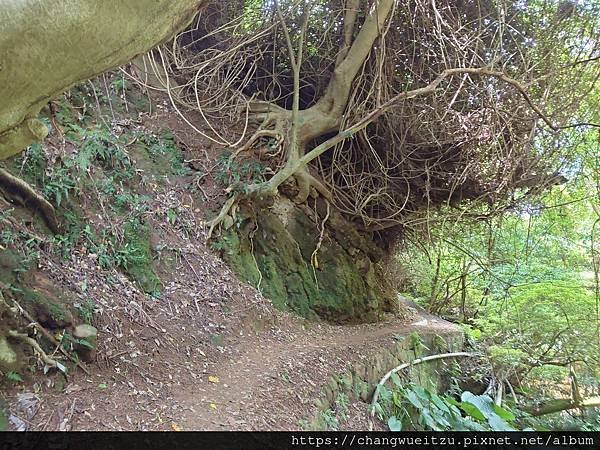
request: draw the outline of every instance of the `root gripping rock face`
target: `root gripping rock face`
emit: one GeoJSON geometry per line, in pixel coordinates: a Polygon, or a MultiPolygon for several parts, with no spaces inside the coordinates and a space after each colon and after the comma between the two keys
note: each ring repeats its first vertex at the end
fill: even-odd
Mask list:
{"type": "Polygon", "coordinates": [[[393,310],[396,304],[395,295],[386,281],[378,262],[383,256],[383,252],[366,236],[361,235],[337,213],[331,212],[320,247],[314,257],[320,236],[323,217],[307,207],[296,207],[290,200],[279,198],[272,207],[260,211],[254,220],[244,220],[228,230],[222,238],[223,257],[240,278],[259,288],[278,308],[292,310],[307,318],[319,317],[333,323],[351,323],[372,322],[381,318],[382,313],[393,310]]]}

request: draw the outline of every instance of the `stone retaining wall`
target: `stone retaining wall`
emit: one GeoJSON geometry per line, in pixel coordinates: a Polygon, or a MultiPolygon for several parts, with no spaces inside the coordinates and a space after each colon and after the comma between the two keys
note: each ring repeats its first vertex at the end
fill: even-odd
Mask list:
{"type": "MultiPolygon", "coordinates": [[[[360,400],[366,403],[370,402],[375,389],[382,377],[391,369],[420,357],[442,353],[461,351],[464,344],[464,337],[461,330],[457,328],[455,332],[447,332],[442,335],[431,333],[412,334],[403,336],[388,348],[384,348],[370,356],[365,360],[355,363],[344,372],[333,377],[325,384],[319,397],[315,402],[315,411],[313,416],[308,422],[308,428],[312,430],[326,430],[326,425],[323,421],[323,412],[334,408],[340,394],[344,394],[348,400],[360,400]]],[[[445,373],[445,369],[451,360],[435,360],[417,365],[405,371],[410,380],[424,387],[441,392],[447,388],[445,373]]]]}

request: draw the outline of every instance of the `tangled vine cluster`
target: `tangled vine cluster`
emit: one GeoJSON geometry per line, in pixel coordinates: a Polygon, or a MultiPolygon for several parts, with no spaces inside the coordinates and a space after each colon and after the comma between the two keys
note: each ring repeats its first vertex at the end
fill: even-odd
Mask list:
{"type": "MultiPolygon", "coordinates": [[[[235,158],[258,158],[268,162],[274,178],[259,186],[245,187],[244,194],[273,193],[288,179],[296,180],[298,202],[320,193],[360,227],[367,230],[414,229],[429,223],[431,210],[446,206],[446,218],[491,216],[560,181],[566,152],[578,139],[577,131],[587,119],[579,117],[582,103],[592,101],[590,96],[600,75],[597,5],[544,1],[536,2],[477,0],[369,0],[240,0],[212,3],[199,14],[192,27],[145,58],[145,75],[151,70],[180,112],[199,110],[205,124],[189,124],[214,142],[235,149],[235,158]],[[233,138],[219,133],[223,126],[239,131],[233,138]]],[[[222,214],[227,214],[241,196],[233,193],[222,214]]]]}

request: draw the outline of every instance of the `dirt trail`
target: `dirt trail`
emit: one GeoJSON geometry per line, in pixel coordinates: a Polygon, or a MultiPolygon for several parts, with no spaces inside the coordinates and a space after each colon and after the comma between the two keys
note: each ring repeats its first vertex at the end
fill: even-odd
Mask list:
{"type": "MultiPolygon", "coordinates": [[[[296,430],[315,413],[314,402],[331,376],[343,372],[349,365],[365,359],[382,348],[390,348],[398,337],[413,331],[443,335],[457,332],[454,325],[404,305],[399,315],[375,324],[340,326],[308,322],[295,316],[277,311],[253,289],[238,282],[223,264],[201,243],[174,272],[169,287],[171,293],[163,301],[151,304],[123,298],[122,292],[136,292],[124,279],[110,300],[114,305],[109,313],[100,318],[101,346],[97,363],[89,366],[90,376],[78,370],[66,383],[58,373],[50,379],[39,377],[31,407],[26,411],[14,400],[11,410],[33,430],[296,430]],[[200,298],[197,309],[194,300],[200,298]]],[[[32,390],[24,385],[22,395],[27,395],[26,403],[32,399],[32,390]]],[[[357,404],[356,417],[366,412],[367,405],[357,404]]],[[[366,422],[356,419],[354,427],[366,426],[366,422]]]]}
{"type": "Polygon", "coordinates": [[[395,339],[413,331],[443,335],[456,331],[456,326],[413,309],[410,320],[391,319],[381,323],[350,326],[315,325],[309,328],[273,329],[248,341],[241,341],[233,351],[231,359],[213,367],[213,374],[218,377],[218,383],[202,383],[185,387],[175,396],[181,405],[189,408],[180,420],[184,429],[206,429],[280,430],[299,429],[303,419],[307,419],[313,410],[313,402],[318,396],[323,385],[334,375],[341,372],[351,364],[364,359],[381,349],[391,347],[395,339]]]}

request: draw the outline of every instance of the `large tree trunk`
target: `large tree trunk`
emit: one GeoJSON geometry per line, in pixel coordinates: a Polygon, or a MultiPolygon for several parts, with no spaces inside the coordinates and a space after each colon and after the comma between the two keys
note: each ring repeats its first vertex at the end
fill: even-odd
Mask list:
{"type": "MultiPolygon", "coordinates": [[[[380,35],[393,8],[394,0],[378,0],[369,12],[368,16],[351,46],[346,50],[352,31],[347,26],[346,33],[346,38],[340,51],[346,55],[338,60],[331,79],[324,95],[314,106],[301,112],[299,119],[301,123],[300,132],[301,139],[306,142],[333,131],[337,131],[340,127],[342,118],[349,100],[352,84],[372,49],[375,42],[380,35]]],[[[355,14],[354,8],[346,11],[345,20],[346,24],[354,26],[355,14]]]]}
{"type": "Polygon", "coordinates": [[[275,121],[282,123],[288,123],[287,128],[292,133],[286,132],[287,164],[258,194],[273,193],[283,181],[292,176],[296,179],[298,186],[298,194],[296,198],[299,203],[306,201],[312,186],[322,195],[329,199],[328,190],[315,178],[309,174],[305,165],[298,165],[298,161],[305,155],[307,143],[330,132],[339,131],[344,113],[348,104],[353,82],[360,71],[393,10],[394,0],[377,0],[366,13],[367,17],[355,39],[351,40],[356,18],[359,1],[349,0],[344,18],[345,26],[344,38],[332,77],[322,98],[313,106],[305,110],[297,111],[297,100],[299,96],[299,76],[302,47],[297,56],[290,54],[294,71],[294,100],[295,107],[293,111],[277,110],[271,113],[275,121]]]}
{"type": "MultiPolygon", "coordinates": [[[[294,53],[286,25],[280,12],[279,13],[288,44],[290,62],[294,75],[294,105],[292,111],[286,110],[267,102],[251,102],[251,110],[255,120],[264,120],[263,125],[276,123],[276,130],[259,130],[240,151],[248,149],[259,136],[278,134],[283,141],[286,157],[286,165],[267,182],[252,185],[247,188],[245,195],[258,198],[275,194],[281,184],[291,177],[297,181],[298,191],[295,201],[302,204],[309,196],[312,188],[327,199],[331,200],[331,195],[325,186],[310,174],[304,161],[313,153],[324,151],[317,148],[306,154],[307,144],[313,140],[331,132],[339,131],[348,102],[354,80],[363,66],[375,43],[381,35],[394,8],[394,0],[376,0],[366,13],[365,20],[355,39],[352,39],[360,2],[356,0],[347,0],[345,9],[344,26],[344,36],[336,62],[336,66],[323,96],[316,104],[305,110],[299,110],[299,82],[305,27],[301,30],[300,44],[298,52],[294,53]]],[[[238,200],[238,194],[234,194],[225,204],[218,216],[210,222],[209,238],[216,226],[220,224],[238,200]]],[[[345,136],[338,135],[337,139],[341,142],[345,136]]]]}
{"type": "Polygon", "coordinates": [[[127,62],[137,55],[145,52],[171,36],[189,23],[204,0],[5,0],[0,3],[0,159],[4,159],[20,151],[35,140],[43,139],[47,133],[46,127],[35,119],[41,108],[52,98],[77,83],[127,62]]]}

